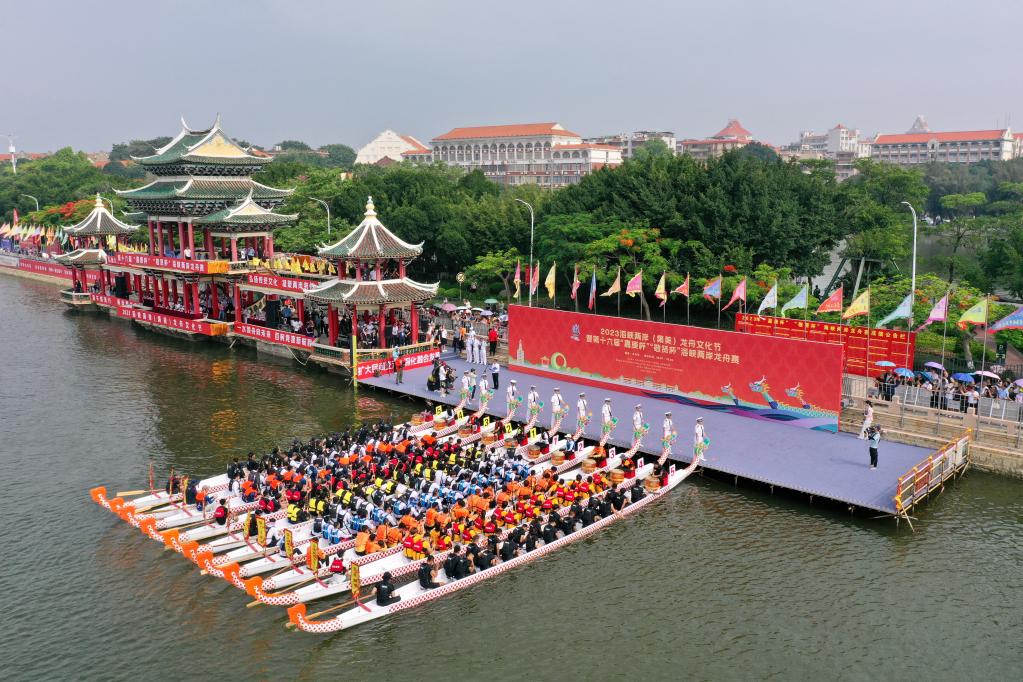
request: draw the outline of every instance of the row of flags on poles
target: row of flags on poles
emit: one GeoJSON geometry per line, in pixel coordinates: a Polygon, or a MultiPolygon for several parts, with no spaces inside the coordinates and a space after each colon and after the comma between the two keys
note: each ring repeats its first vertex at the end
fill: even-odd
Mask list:
{"type": "MultiPolygon", "coordinates": [[[[990,333],[1010,329],[1023,329],[1023,306],[991,325],[989,319],[991,297],[985,296],[976,304],[964,312],[956,323],[960,330],[966,330],[972,325],[986,326],[990,333]]],[[[847,308],[843,303],[843,287],[839,285],[817,308],[815,314],[840,313],[842,321],[862,316],[869,317],[871,310],[871,291],[869,287],[858,294],[847,308]]],[[[521,297],[521,283],[528,283],[530,295],[536,295],[540,282],[540,265],[525,267],[525,280],[521,263],[517,261],[514,279],[516,299],[521,297]]],[[[666,286],[666,272],[663,272],[653,294],[663,308],[671,294],[679,294],[689,299],[691,281],[688,272],[683,283],[669,292],[666,286]]],[[[875,328],[882,328],[895,321],[911,319],[915,295],[909,293],[895,309],[876,323],[875,328]]],[[[809,284],[804,284],[796,294],[779,309],[783,317],[789,310],[802,309],[807,313],[809,305],[809,284]]],[[[926,322],[915,331],[921,331],[932,323],[949,321],[948,314],[949,292],[933,306],[926,322]]],[[[702,293],[703,298],[720,305],[722,298],[723,276],[720,275],[705,282],[702,293]]],[[[778,310],[778,285],[776,281],[758,306],[757,315],[778,310]]],[[[747,299],[747,280],[744,276],[733,291],[728,303],[721,310],[726,310],[738,302],[743,307],[747,299]]],[[[632,297],[643,292],[642,269],[626,283],[624,293],[632,297]]],[[[556,263],[552,263],[544,281],[550,300],[555,300],[556,282],[556,263]]],[[[620,296],[622,292],[622,272],[619,266],[614,282],[600,297],[620,296]]],[[[598,296],[595,268],[590,279],[588,309],[593,310],[598,296]]],[[[578,265],[575,265],[570,298],[575,301],[581,284],[578,265]]]]}
{"type": "Polygon", "coordinates": [[[36,225],[20,224],[16,222],[12,225],[7,223],[0,225],[0,238],[8,238],[13,240],[26,241],[40,241],[42,237],[46,237],[48,243],[52,243],[57,240],[62,243],[66,243],[67,237],[62,228],[46,227],[36,225]]]}

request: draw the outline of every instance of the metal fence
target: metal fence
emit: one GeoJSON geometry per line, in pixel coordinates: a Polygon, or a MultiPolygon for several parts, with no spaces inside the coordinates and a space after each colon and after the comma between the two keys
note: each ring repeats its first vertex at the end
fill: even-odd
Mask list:
{"type": "MultiPolygon", "coordinates": [[[[890,396],[883,397],[879,394],[872,381],[860,377],[846,376],[843,379],[843,393],[858,398],[896,399],[903,404],[959,412],[965,412],[970,407],[965,396],[932,390],[917,386],[897,385],[890,396]]],[[[980,397],[977,407],[977,415],[982,417],[1019,422],[1023,420],[1023,404],[1005,399],[996,399],[980,397]]]]}

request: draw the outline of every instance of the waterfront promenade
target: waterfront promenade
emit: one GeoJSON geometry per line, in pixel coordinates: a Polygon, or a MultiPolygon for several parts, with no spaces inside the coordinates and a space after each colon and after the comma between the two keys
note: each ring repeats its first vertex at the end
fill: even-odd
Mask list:
{"type": "MultiPolygon", "coordinates": [[[[634,405],[641,404],[650,430],[644,438],[641,451],[659,455],[663,413],[671,411],[678,438],[672,449],[672,458],[684,462],[691,461],[694,421],[702,415],[711,442],[704,468],[717,472],[893,515],[897,478],[931,453],[925,448],[882,440],[878,469],[870,470],[866,442],[848,433],[830,433],[731,415],[650,397],[573,383],[570,377],[555,379],[520,372],[502,365],[500,384],[486,412],[501,417],[507,415],[505,390],[510,380],[515,379],[523,398],[533,384],[546,404],[537,422],[549,428],[551,421],[549,400],[554,388],[559,386],[569,408],[560,430],[573,431],[576,423],[576,399],[584,391],[593,416],[584,434],[593,440],[600,437],[600,409],[605,397],[610,397],[619,424],[608,442],[621,448],[630,446],[634,405]]],[[[458,403],[460,380],[455,381],[456,389],[445,397],[426,389],[429,367],[405,371],[404,382],[398,386],[392,374],[361,381],[363,385],[452,405],[458,403]]],[[[448,354],[443,358],[460,375],[475,366],[478,373],[484,368],[448,354]]],[[[526,417],[525,403],[519,407],[517,418],[526,417]]],[[[466,408],[478,408],[478,400],[473,400],[466,408]]]]}

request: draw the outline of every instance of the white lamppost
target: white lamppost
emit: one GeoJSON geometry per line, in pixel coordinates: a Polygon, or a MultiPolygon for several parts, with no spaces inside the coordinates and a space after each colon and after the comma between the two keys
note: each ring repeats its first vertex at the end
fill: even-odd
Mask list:
{"type": "MultiPolygon", "coordinates": [[[[917,251],[917,243],[918,221],[916,212],[913,206],[908,202],[900,202],[908,207],[912,213],[913,223],[913,239],[912,252],[911,275],[911,293],[912,299],[915,303],[915,287],[916,273],[917,251]]],[[[913,325],[912,308],[909,320],[909,328],[911,329],[913,325]]]]}
{"type": "Polygon", "coordinates": [[[27,197],[31,199],[35,202],[37,213],[40,209],[39,200],[35,197],[31,195],[23,194],[21,196],[27,197]]]}
{"type": "Polygon", "coordinates": [[[523,204],[529,209],[530,217],[530,239],[529,262],[529,266],[530,280],[527,284],[529,293],[528,298],[528,305],[532,307],[532,289],[533,267],[533,254],[534,232],[534,211],[532,205],[525,201],[517,198],[515,201],[523,204]]]}
{"type": "Polygon", "coordinates": [[[329,205],[324,201],[320,199],[313,197],[308,198],[319,203],[323,205],[326,210],[327,218],[327,232],[329,237],[331,231],[331,222],[329,205]]]}

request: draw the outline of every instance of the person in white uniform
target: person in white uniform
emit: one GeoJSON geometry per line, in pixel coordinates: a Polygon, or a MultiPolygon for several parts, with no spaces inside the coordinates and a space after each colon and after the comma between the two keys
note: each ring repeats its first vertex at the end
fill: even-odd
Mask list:
{"type": "Polygon", "coordinates": [[[580,393],[577,402],[577,421],[581,424],[586,418],[588,414],[588,405],[585,397],[585,393],[580,393]]]}
{"type": "Polygon", "coordinates": [[[489,383],[486,376],[485,372],[481,374],[478,382],[480,400],[481,404],[489,388],[489,383]]]}
{"type": "Polygon", "coordinates": [[[553,395],[551,397],[551,406],[552,424],[557,420],[564,407],[564,399],[560,393],[560,387],[555,387],[553,395]]]}
{"type": "Polygon", "coordinates": [[[635,407],[633,418],[634,431],[640,431],[644,423],[642,408],[642,404],[637,404],[635,407]]]}
{"type": "Polygon", "coordinates": [[[697,457],[701,459],[705,459],[704,454],[703,454],[707,446],[707,434],[702,417],[698,417],[694,429],[694,452],[697,457]]]}
{"type": "Polygon", "coordinates": [[[675,432],[673,425],[672,414],[671,412],[666,412],[663,421],[663,431],[662,440],[668,441],[672,438],[675,432]]]}
{"type": "Polygon", "coordinates": [[[527,395],[527,405],[530,409],[534,408],[538,405],[539,401],[539,395],[534,384],[534,386],[530,386],[530,389],[527,395]]]}
{"type": "Polygon", "coordinates": [[[506,390],[507,404],[507,408],[512,415],[517,406],[516,403],[516,399],[518,395],[516,383],[516,380],[511,380],[506,390]]]}
{"type": "Polygon", "coordinates": [[[609,398],[605,398],[601,411],[602,426],[605,431],[610,431],[613,426],[614,417],[612,412],[611,399],[609,398]]]}

